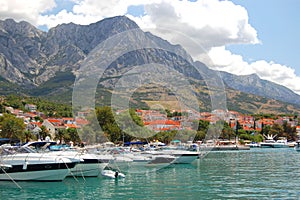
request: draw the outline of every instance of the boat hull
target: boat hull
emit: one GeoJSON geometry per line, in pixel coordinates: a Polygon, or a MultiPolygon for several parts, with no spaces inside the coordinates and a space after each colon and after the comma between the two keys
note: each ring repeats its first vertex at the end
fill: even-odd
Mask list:
{"type": "Polygon", "coordinates": [[[77,164],[74,168],[71,169],[69,174],[67,175],[70,176],[76,176],[91,177],[95,177],[99,176],[99,175],[107,165],[107,163],[102,163],[96,162],[98,163],[81,163],[77,164]]]}
{"type": "Polygon", "coordinates": [[[176,164],[189,164],[196,160],[198,157],[199,156],[198,153],[196,154],[185,154],[179,155],[173,154],[177,157],[176,158],[173,163],[176,164]]]}
{"type": "Polygon", "coordinates": [[[272,143],[268,144],[270,143],[261,143],[260,146],[262,148],[289,148],[289,146],[284,144],[280,144],[272,143]]]}
{"type": "Polygon", "coordinates": [[[27,165],[25,170],[24,165],[12,165],[11,167],[3,168],[1,169],[0,174],[0,180],[3,181],[12,181],[10,180],[19,181],[62,181],[69,173],[69,169],[75,166],[75,163],[68,163],[64,164],[61,163],[57,164],[53,164],[27,165]]]}

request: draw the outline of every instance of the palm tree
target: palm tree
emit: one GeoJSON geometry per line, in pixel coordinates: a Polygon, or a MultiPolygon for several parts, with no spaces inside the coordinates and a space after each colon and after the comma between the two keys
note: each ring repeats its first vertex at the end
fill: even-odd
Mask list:
{"type": "Polygon", "coordinates": [[[67,133],[65,129],[58,129],[55,134],[55,139],[59,140],[59,141],[61,145],[63,141],[65,136],[66,136],[67,133]]]}

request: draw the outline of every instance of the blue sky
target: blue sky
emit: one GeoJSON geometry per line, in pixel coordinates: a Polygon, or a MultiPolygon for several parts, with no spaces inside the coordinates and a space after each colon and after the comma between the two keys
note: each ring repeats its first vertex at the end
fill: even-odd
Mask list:
{"type": "Polygon", "coordinates": [[[282,63],[295,68],[297,75],[300,76],[300,67],[299,50],[297,50],[300,45],[300,25],[299,21],[300,1],[298,0],[288,0],[284,1],[276,0],[231,0],[235,3],[244,6],[248,12],[250,24],[257,30],[259,39],[261,40],[262,44],[252,45],[233,45],[228,47],[232,52],[240,54],[247,60],[253,60],[264,59],[278,63],[282,63]]]}
{"type": "Polygon", "coordinates": [[[298,58],[298,53],[300,26],[297,20],[300,19],[300,1],[296,0],[196,0],[190,1],[184,0],[77,0],[0,0],[0,19],[12,18],[18,21],[25,20],[45,31],[62,23],[90,24],[108,17],[119,15],[125,15],[136,22],[144,31],[148,30],[174,44],[180,44],[190,53],[195,60],[199,60],[216,70],[226,71],[238,75],[243,75],[255,73],[262,78],[285,86],[300,94],[300,62],[298,58]],[[192,45],[187,42],[189,40],[197,41],[197,45],[192,45]],[[176,35],[179,31],[182,35],[176,35]]]}

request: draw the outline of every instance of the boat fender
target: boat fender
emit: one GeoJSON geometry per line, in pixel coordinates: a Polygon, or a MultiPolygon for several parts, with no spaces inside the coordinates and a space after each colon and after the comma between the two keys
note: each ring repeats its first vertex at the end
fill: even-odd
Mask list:
{"type": "Polygon", "coordinates": [[[117,178],[119,174],[118,171],[116,171],[114,176],[116,177],[114,178],[117,178]]]}
{"type": "Polygon", "coordinates": [[[23,164],[23,170],[26,170],[27,168],[28,162],[26,160],[23,164]]]}

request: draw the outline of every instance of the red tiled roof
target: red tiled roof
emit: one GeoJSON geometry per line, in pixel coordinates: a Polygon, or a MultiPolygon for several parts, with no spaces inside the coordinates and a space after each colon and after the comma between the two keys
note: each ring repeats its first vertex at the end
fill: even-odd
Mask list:
{"type": "Polygon", "coordinates": [[[180,126],[180,122],[179,121],[167,120],[157,120],[153,121],[150,121],[144,122],[144,125],[161,125],[159,124],[166,125],[171,125],[180,126]]]}
{"type": "Polygon", "coordinates": [[[47,120],[52,123],[61,123],[61,120],[60,119],[48,118],[47,120]]]}
{"type": "Polygon", "coordinates": [[[74,124],[65,124],[64,126],[68,128],[80,128],[80,127],[74,124]]]}
{"type": "Polygon", "coordinates": [[[65,117],[66,118],[62,118],[62,120],[67,121],[74,121],[74,118],[70,118],[69,116],[69,118],[65,117]]]}
{"type": "Polygon", "coordinates": [[[89,121],[85,119],[79,118],[78,117],[75,121],[77,125],[85,125],[89,124],[89,121]]]}
{"type": "Polygon", "coordinates": [[[33,124],[39,127],[43,126],[42,125],[42,123],[40,122],[30,122],[30,124],[33,124]]]}
{"type": "Polygon", "coordinates": [[[25,113],[26,116],[32,117],[36,117],[37,115],[37,114],[30,112],[25,113]]]}

